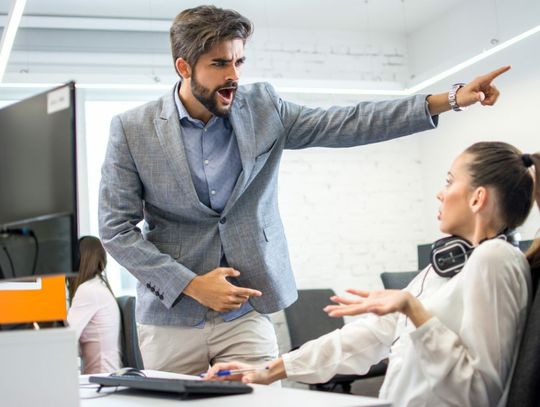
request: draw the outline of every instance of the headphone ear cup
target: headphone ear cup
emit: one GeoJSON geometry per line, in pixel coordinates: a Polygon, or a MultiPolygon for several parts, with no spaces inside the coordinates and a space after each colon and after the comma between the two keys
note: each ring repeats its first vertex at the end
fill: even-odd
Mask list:
{"type": "Polygon", "coordinates": [[[432,245],[432,249],[430,257],[432,267],[436,273],[442,277],[450,278],[459,273],[475,248],[471,243],[464,239],[456,236],[450,236],[437,241],[432,245]]]}

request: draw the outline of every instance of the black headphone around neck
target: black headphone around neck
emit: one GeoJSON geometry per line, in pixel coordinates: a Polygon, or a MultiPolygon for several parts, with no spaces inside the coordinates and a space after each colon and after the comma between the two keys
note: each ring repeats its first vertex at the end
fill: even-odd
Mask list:
{"type": "MultiPolygon", "coordinates": [[[[451,278],[460,272],[471,255],[475,248],[470,242],[465,239],[458,236],[450,236],[438,240],[433,243],[430,256],[431,265],[434,271],[441,277],[451,278]]],[[[519,247],[519,236],[515,230],[505,229],[495,237],[483,239],[480,244],[485,241],[498,238],[506,241],[514,246],[519,247]]]]}

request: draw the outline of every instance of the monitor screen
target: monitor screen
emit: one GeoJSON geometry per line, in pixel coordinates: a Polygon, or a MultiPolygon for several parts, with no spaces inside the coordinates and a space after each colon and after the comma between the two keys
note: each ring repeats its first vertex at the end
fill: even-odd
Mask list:
{"type": "Polygon", "coordinates": [[[70,83],[0,109],[0,278],[17,278],[48,274],[69,274],[73,271],[78,231],[77,224],[75,84],[70,83]]]}

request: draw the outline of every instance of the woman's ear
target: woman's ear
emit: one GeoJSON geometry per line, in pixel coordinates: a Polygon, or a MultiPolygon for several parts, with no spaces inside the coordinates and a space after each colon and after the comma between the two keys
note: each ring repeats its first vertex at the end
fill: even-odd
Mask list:
{"type": "Polygon", "coordinates": [[[476,187],[470,198],[469,203],[470,208],[473,213],[477,213],[488,204],[488,190],[484,187],[476,187]]]}
{"type": "Polygon", "coordinates": [[[190,65],[182,58],[178,58],[175,62],[175,66],[177,71],[182,77],[184,79],[188,79],[190,78],[192,74],[192,70],[190,65]]]}

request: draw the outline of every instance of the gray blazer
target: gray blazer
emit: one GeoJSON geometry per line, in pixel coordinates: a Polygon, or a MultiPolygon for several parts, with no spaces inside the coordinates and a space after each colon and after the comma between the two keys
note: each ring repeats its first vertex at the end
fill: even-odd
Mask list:
{"type": "Polygon", "coordinates": [[[276,312],[296,301],[297,291],[289,259],[287,244],[278,208],[277,183],[279,165],[283,150],[313,147],[347,147],[383,141],[436,127],[427,109],[425,96],[416,96],[395,101],[365,102],[349,107],[335,107],[327,110],[310,108],[283,101],[269,84],[260,83],[239,87],[230,117],[237,139],[243,169],[223,213],[217,213],[200,202],[193,185],[182,140],[178,114],[172,92],[157,100],[114,117],[111,124],[110,138],[102,171],[99,206],[99,222],[101,238],[108,252],[138,279],[137,321],[145,324],[194,326],[204,317],[207,308],[181,292],[194,276],[203,274],[219,266],[221,246],[230,265],[241,272],[235,284],[260,290],[263,296],[249,299],[254,309],[262,313],[276,312]],[[138,225],[141,220],[145,220],[141,230],[138,225]]]}

